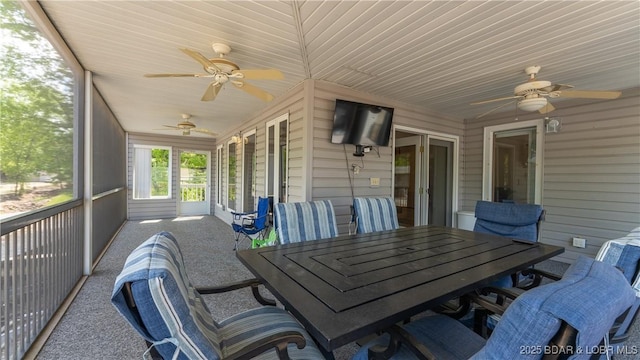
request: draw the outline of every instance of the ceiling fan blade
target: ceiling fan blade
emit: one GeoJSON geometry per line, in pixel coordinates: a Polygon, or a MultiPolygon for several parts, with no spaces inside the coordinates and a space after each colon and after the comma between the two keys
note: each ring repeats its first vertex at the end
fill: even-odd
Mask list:
{"type": "Polygon", "coordinates": [[[209,72],[213,70],[213,72],[221,72],[221,71],[216,65],[216,64],[211,61],[201,54],[195,51],[185,48],[180,49],[180,50],[197,61],[198,62],[204,67],[205,71],[209,72]]]}
{"type": "Polygon", "coordinates": [[[199,128],[195,128],[190,130],[205,134],[212,136],[216,136],[218,134],[206,129],[199,128]]]}
{"type": "Polygon", "coordinates": [[[211,101],[215,99],[220,90],[222,86],[221,84],[216,81],[215,81],[211,83],[210,83],[201,99],[201,101],[211,101]]]}
{"type": "Polygon", "coordinates": [[[160,130],[181,130],[181,128],[176,126],[166,125],[162,125],[165,127],[170,128],[168,129],[157,129],[160,130]]]}
{"type": "Polygon", "coordinates": [[[616,99],[621,95],[621,91],[602,91],[580,90],[572,90],[568,91],[562,91],[559,93],[559,97],[572,98],[579,98],[600,99],[616,99]]]}
{"type": "Polygon", "coordinates": [[[508,100],[515,99],[519,99],[523,97],[521,96],[509,96],[511,97],[506,97],[493,99],[470,103],[470,105],[477,105],[494,102],[508,100]]]}
{"type": "Polygon", "coordinates": [[[543,88],[539,89],[542,91],[548,92],[552,92],[561,90],[573,88],[574,87],[573,85],[563,84],[551,84],[553,85],[543,88]]]}
{"type": "Polygon", "coordinates": [[[478,119],[489,114],[494,112],[502,108],[512,104],[515,102],[513,101],[511,101],[506,103],[492,109],[482,114],[477,116],[476,119],[478,119]]]}
{"type": "Polygon", "coordinates": [[[252,95],[257,97],[266,102],[273,100],[274,96],[267,92],[257,87],[242,81],[232,81],[233,85],[242,90],[252,95]]]}
{"type": "Polygon", "coordinates": [[[547,103],[543,108],[542,108],[538,110],[540,112],[538,113],[544,114],[548,113],[556,109],[555,108],[548,100],[547,103]]]}
{"type": "Polygon", "coordinates": [[[231,74],[241,73],[243,76],[239,78],[250,79],[257,79],[276,80],[280,80],[285,78],[282,72],[276,69],[244,69],[242,70],[233,70],[231,74]]]}
{"type": "Polygon", "coordinates": [[[197,77],[202,76],[204,75],[198,74],[144,74],[144,77],[154,78],[161,77],[197,77]]]}

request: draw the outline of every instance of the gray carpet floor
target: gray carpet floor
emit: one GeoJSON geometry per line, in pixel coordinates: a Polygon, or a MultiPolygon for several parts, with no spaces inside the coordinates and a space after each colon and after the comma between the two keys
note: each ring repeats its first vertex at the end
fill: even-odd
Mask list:
{"type": "MultiPolygon", "coordinates": [[[[146,221],[131,221],[127,222],[103,257],[38,355],[36,359],[141,359],[146,348],[145,343],[117,312],[109,301],[115,279],[121,270],[127,256],[135,247],[154,234],[161,231],[170,231],[176,236],[184,256],[188,274],[193,284],[197,286],[216,285],[252,277],[251,273],[238,261],[233,250],[234,233],[228,224],[213,216],[206,216],[146,221]]],[[[220,320],[247,309],[260,306],[254,299],[249,289],[242,289],[231,293],[205,296],[205,300],[215,319],[220,320]]],[[[354,342],[335,351],[336,360],[348,360],[359,347],[354,342]]],[[[542,269],[562,274],[568,265],[552,261],[547,261],[536,266],[542,269]]],[[[640,325],[636,323],[633,334],[627,343],[636,346],[640,343],[640,325]]],[[[638,359],[638,356],[616,357],[622,360],[638,359]]],[[[271,295],[263,291],[266,296],[271,295]]]]}

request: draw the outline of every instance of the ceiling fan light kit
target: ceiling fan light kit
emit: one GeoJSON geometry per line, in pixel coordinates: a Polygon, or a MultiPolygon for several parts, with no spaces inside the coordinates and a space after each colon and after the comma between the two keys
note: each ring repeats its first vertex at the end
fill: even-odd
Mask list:
{"type": "Polygon", "coordinates": [[[530,111],[537,111],[541,109],[547,105],[547,99],[543,97],[539,97],[535,98],[526,98],[522,100],[518,101],[518,108],[519,110],[532,112],[530,111]]]}

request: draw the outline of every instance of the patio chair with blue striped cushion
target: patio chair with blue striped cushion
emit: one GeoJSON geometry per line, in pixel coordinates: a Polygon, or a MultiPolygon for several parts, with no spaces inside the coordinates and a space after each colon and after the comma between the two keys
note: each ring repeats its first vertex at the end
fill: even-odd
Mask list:
{"type": "Polygon", "coordinates": [[[265,306],[251,309],[219,322],[215,321],[200,294],[213,294],[248,286],[255,288],[258,284],[256,279],[220,287],[194,289],[188,278],[177,241],[171,233],[163,232],[151,237],[134,250],[126,260],[123,270],[116,280],[111,300],[115,307],[138,333],[151,345],[147,353],[155,351],[164,359],[247,359],[257,357],[261,359],[311,359],[321,359],[322,355],[302,326],[286,310],[273,306],[265,306]]]}
{"type": "Polygon", "coordinates": [[[277,203],[274,208],[275,220],[275,224],[280,244],[285,244],[311,240],[315,240],[329,238],[338,236],[337,226],[334,209],[330,200],[320,200],[318,201],[286,203],[277,203]]]}
{"type": "Polygon", "coordinates": [[[397,216],[397,212],[394,200],[390,197],[371,197],[367,198],[357,197],[353,199],[353,205],[355,217],[356,229],[356,233],[367,233],[379,231],[399,229],[399,225],[397,216]]]}

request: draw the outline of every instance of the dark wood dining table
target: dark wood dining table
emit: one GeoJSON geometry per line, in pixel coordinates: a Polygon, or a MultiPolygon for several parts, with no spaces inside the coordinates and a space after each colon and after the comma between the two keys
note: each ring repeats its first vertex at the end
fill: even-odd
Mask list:
{"type": "Polygon", "coordinates": [[[304,326],[329,357],[336,348],[386,328],[398,322],[513,273],[562,253],[564,248],[555,246],[516,240],[498,236],[445,227],[427,225],[373,233],[341,236],[335,238],[238,251],[236,256],[304,326]]]}

